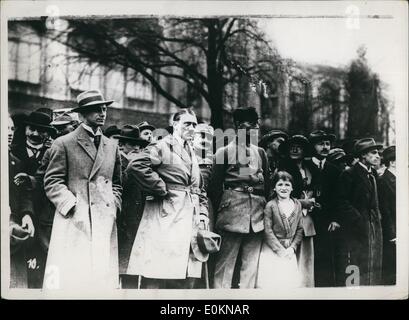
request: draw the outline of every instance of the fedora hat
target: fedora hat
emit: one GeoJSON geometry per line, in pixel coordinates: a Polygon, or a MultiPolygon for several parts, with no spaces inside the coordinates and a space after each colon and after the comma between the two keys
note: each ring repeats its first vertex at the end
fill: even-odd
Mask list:
{"type": "Polygon", "coordinates": [[[339,148],[333,148],[335,149],[331,149],[328,154],[327,159],[330,162],[334,162],[345,159],[346,155],[345,151],[343,149],[339,148]]]}
{"type": "Polygon", "coordinates": [[[385,161],[394,161],[396,158],[396,146],[392,145],[394,146],[390,146],[383,150],[382,154],[384,162],[385,161]]]}
{"type": "Polygon", "coordinates": [[[27,119],[23,122],[25,125],[29,125],[38,128],[40,128],[52,134],[54,134],[57,132],[55,128],[51,125],[51,121],[52,121],[48,114],[42,112],[34,111],[26,118],[27,119]]]}
{"type": "Polygon", "coordinates": [[[297,144],[301,145],[304,151],[304,156],[310,155],[311,151],[311,146],[308,139],[305,136],[301,135],[293,135],[279,146],[279,152],[283,154],[283,155],[287,155],[289,150],[289,147],[293,144],[297,144]]]}
{"type": "Polygon", "coordinates": [[[199,230],[197,236],[197,240],[199,249],[204,253],[215,253],[219,251],[220,249],[221,241],[221,237],[219,234],[212,232],[208,230],[199,230]]]}
{"type": "Polygon", "coordinates": [[[120,134],[114,135],[112,136],[120,141],[127,141],[132,142],[143,147],[145,147],[150,143],[145,140],[141,138],[140,137],[140,132],[138,127],[130,125],[124,125],[122,129],[120,130],[120,134]]]}
{"type": "Polygon", "coordinates": [[[354,154],[357,156],[362,155],[362,154],[371,150],[375,149],[379,150],[383,148],[384,147],[380,144],[377,144],[373,138],[364,138],[357,141],[354,146],[354,154]]]}
{"type": "Polygon", "coordinates": [[[107,106],[113,103],[115,101],[113,100],[105,100],[100,90],[88,90],[81,93],[77,96],[77,101],[78,107],[72,109],[72,112],[78,112],[80,113],[85,111],[92,110],[92,107],[101,105],[105,105],[107,106]]]}
{"type": "Polygon", "coordinates": [[[104,132],[104,135],[108,137],[112,137],[111,136],[120,134],[121,130],[115,125],[110,125],[112,126],[107,127],[104,132]]]}
{"type": "Polygon", "coordinates": [[[148,122],[144,121],[140,123],[136,126],[138,127],[140,132],[147,129],[153,131],[156,129],[154,126],[149,124],[148,122]]]}
{"type": "Polygon", "coordinates": [[[69,124],[75,121],[69,114],[65,113],[60,116],[56,118],[55,119],[55,120],[51,122],[51,125],[56,126],[60,126],[64,125],[69,124]]]}
{"type": "Polygon", "coordinates": [[[269,143],[275,139],[279,137],[281,137],[285,139],[286,141],[288,138],[288,134],[281,130],[277,130],[275,129],[270,131],[260,139],[259,144],[260,147],[266,148],[269,143]]]}
{"type": "Polygon", "coordinates": [[[240,123],[248,121],[251,122],[257,122],[259,118],[258,114],[255,108],[253,107],[249,107],[245,108],[238,108],[233,111],[233,118],[234,122],[238,122],[240,123]]]}
{"type": "Polygon", "coordinates": [[[331,143],[335,141],[336,137],[334,134],[328,134],[322,130],[316,130],[312,132],[311,132],[308,138],[310,143],[313,145],[314,144],[320,141],[327,140],[329,140],[331,143]]]}

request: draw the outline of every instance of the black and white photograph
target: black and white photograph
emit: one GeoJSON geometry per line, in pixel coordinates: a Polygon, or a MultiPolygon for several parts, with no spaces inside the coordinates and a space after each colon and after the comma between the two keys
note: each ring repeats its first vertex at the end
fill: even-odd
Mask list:
{"type": "Polygon", "coordinates": [[[140,298],[223,299],[350,299],[408,299],[408,2],[401,1],[55,1],[1,1],[1,257],[2,297],[7,299],[90,298],[136,299],[140,298]]]}

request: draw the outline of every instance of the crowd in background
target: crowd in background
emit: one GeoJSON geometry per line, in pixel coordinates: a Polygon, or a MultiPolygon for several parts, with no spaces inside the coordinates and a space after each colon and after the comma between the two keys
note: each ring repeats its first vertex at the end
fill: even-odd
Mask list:
{"type": "Polygon", "coordinates": [[[254,108],[238,108],[233,113],[235,129],[244,133],[242,140],[238,135],[220,144],[211,125],[199,123],[192,109],[182,109],[173,116],[171,126],[159,130],[145,121],[120,127],[112,126],[102,131],[106,118],[106,108],[114,101],[105,99],[97,89],[79,94],[76,108],[55,118],[51,109],[43,108],[26,115],[9,116],[8,135],[9,153],[10,261],[10,287],[54,289],[100,288],[267,288],[328,287],[358,285],[392,285],[396,283],[396,165],[395,146],[383,146],[370,137],[363,137],[339,146],[335,135],[316,129],[307,136],[297,134],[289,136],[284,130],[271,130],[254,144],[254,134],[259,128],[259,117],[254,108]]]}

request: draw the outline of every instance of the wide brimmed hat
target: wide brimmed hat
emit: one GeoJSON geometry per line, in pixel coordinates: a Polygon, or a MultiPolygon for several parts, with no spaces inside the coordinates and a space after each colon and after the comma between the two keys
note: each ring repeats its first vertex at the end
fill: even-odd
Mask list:
{"type": "Polygon", "coordinates": [[[120,134],[116,135],[113,135],[113,137],[119,139],[119,141],[128,141],[141,146],[146,147],[149,143],[149,142],[141,138],[140,137],[140,132],[138,127],[130,125],[126,125],[120,130],[120,134]]]}
{"type": "Polygon", "coordinates": [[[254,107],[249,107],[245,108],[238,108],[234,110],[233,114],[233,118],[234,122],[239,122],[239,123],[248,121],[251,122],[257,122],[259,118],[258,114],[254,107]]]}
{"type": "Polygon", "coordinates": [[[112,125],[108,127],[104,130],[104,135],[108,137],[112,137],[111,136],[120,134],[121,130],[115,125],[112,125]]]}
{"type": "Polygon", "coordinates": [[[373,138],[365,138],[358,140],[355,144],[354,149],[354,153],[357,157],[358,156],[366,152],[368,152],[375,149],[380,150],[383,148],[383,145],[379,144],[377,144],[373,138]]]}
{"type": "Polygon", "coordinates": [[[69,114],[66,113],[56,118],[55,119],[55,120],[51,122],[51,125],[56,126],[60,126],[69,124],[75,121],[69,114]]]}
{"type": "Polygon", "coordinates": [[[48,132],[52,134],[56,133],[56,129],[51,125],[51,119],[47,114],[40,112],[34,111],[29,115],[23,123],[26,125],[29,125],[34,127],[41,128],[48,132]]]}
{"type": "Polygon", "coordinates": [[[283,154],[283,155],[287,155],[289,150],[289,147],[293,144],[297,144],[301,145],[304,151],[304,156],[310,155],[311,151],[311,146],[308,139],[305,136],[301,135],[293,135],[279,146],[279,152],[283,154]]]}
{"type": "Polygon", "coordinates": [[[281,137],[285,139],[286,141],[288,138],[288,134],[281,130],[277,130],[275,129],[270,131],[260,139],[259,144],[260,147],[265,148],[266,148],[269,143],[275,139],[279,137],[281,137]]]}
{"type": "Polygon", "coordinates": [[[396,160],[396,146],[392,145],[394,146],[390,146],[383,150],[382,154],[384,162],[385,161],[392,161],[396,160]]]}
{"type": "Polygon", "coordinates": [[[147,129],[153,131],[156,129],[154,126],[149,124],[148,122],[144,121],[140,123],[136,126],[139,128],[140,132],[147,129]]]}
{"type": "Polygon", "coordinates": [[[332,162],[341,161],[346,159],[346,154],[344,150],[340,148],[335,148],[330,150],[327,156],[327,160],[330,162],[332,162]]]}
{"type": "Polygon", "coordinates": [[[99,90],[89,90],[83,92],[77,96],[77,100],[78,106],[79,107],[72,109],[72,112],[78,112],[80,113],[85,111],[92,110],[94,106],[104,105],[108,106],[114,102],[114,100],[105,100],[102,94],[99,90]]]}
{"type": "Polygon", "coordinates": [[[331,143],[335,141],[336,137],[334,134],[329,134],[325,132],[322,130],[316,130],[312,132],[311,132],[308,138],[310,143],[313,145],[314,144],[320,141],[327,140],[329,140],[331,143]]]}

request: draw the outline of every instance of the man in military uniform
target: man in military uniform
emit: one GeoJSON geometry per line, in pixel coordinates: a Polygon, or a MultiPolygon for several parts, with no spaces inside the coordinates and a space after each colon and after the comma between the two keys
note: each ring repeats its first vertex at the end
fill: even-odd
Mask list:
{"type": "Polygon", "coordinates": [[[216,256],[214,283],[214,288],[231,288],[236,264],[241,265],[238,278],[240,288],[254,288],[255,286],[258,262],[264,228],[263,217],[263,212],[269,192],[268,160],[264,150],[251,143],[257,143],[258,121],[258,114],[254,108],[238,108],[233,114],[237,135],[227,146],[220,148],[216,151],[213,167],[213,171],[208,191],[214,207],[217,211],[215,228],[222,237],[222,242],[220,250],[216,256]]]}

